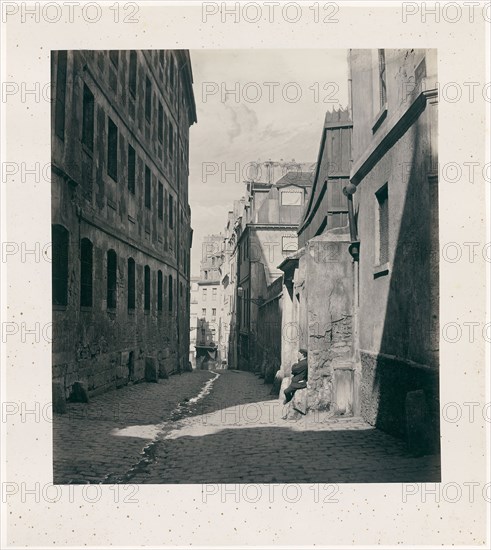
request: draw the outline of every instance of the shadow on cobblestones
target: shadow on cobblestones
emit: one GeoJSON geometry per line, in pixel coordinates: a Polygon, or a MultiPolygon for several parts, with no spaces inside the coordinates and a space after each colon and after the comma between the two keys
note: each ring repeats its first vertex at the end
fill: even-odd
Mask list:
{"type": "Polygon", "coordinates": [[[386,434],[375,429],[293,431],[287,427],[248,427],[220,429],[214,433],[202,436],[178,436],[159,442],[156,448],[155,459],[151,471],[141,473],[132,479],[133,483],[368,483],[417,482],[440,482],[439,456],[412,457],[407,454],[404,444],[386,434]]]}

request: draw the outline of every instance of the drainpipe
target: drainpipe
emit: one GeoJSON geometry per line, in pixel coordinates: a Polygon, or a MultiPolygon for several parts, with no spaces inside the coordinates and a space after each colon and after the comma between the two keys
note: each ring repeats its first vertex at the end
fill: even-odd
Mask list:
{"type": "Polygon", "coordinates": [[[355,368],[354,372],[353,403],[353,414],[358,417],[361,413],[360,395],[361,375],[361,369],[359,347],[359,294],[359,262],[360,242],[358,236],[356,220],[354,215],[353,200],[353,195],[357,189],[354,184],[350,183],[342,189],[348,201],[348,212],[351,243],[349,247],[349,252],[353,259],[353,356],[353,360],[355,368]]]}

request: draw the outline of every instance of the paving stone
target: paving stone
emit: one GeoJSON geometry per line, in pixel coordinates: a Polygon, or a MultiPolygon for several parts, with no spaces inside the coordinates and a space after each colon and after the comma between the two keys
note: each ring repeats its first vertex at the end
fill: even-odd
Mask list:
{"type": "Polygon", "coordinates": [[[285,409],[270,392],[270,387],[251,373],[221,370],[209,393],[196,403],[193,399],[216,373],[201,370],[172,377],[157,384],[142,384],[126,387],[97,397],[87,404],[69,404],[67,414],[54,416],[55,482],[60,483],[75,479],[81,482],[178,483],[343,483],[438,481],[441,477],[439,456],[411,457],[403,442],[375,429],[359,418],[333,418],[326,414],[307,414],[297,421],[281,419],[285,409]],[[151,443],[152,455],[142,459],[143,449],[151,443]]]}

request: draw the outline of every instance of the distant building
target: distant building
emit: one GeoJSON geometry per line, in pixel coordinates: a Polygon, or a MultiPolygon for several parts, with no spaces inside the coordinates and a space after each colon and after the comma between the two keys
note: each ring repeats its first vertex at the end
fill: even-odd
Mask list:
{"type": "Polygon", "coordinates": [[[236,253],[237,271],[237,316],[236,325],[238,348],[238,366],[242,369],[262,372],[263,357],[258,338],[258,321],[259,307],[266,301],[267,289],[282,273],[278,266],[283,258],[297,250],[297,229],[305,204],[308,199],[312,182],[310,172],[288,172],[275,183],[248,182],[244,208],[237,231],[237,249],[236,253]]]}
{"type": "Polygon", "coordinates": [[[214,366],[220,366],[223,359],[219,344],[222,338],[221,306],[221,268],[224,258],[223,252],[224,242],[224,234],[209,235],[204,238],[202,244],[202,255],[200,267],[200,276],[197,282],[196,306],[197,312],[196,353],[196,367],[201,368],[211,360],[214,366]]]}
{"type": "Polygon", "coordinates": [[[151,379],[188,368],[189,342],[189,272],[192,234],[188,198],[189,128],[196,120],[190,57],[186,50],[110,51],[52,51],[51,78],[53,89],[51,121],[52,127],[53,359],[53,381],[61,386],[66,397],[70,396],[75,382],[79,382],[92,394],[146,378],[151,379]]]}
{"type": "Polygon", "coordinates": [[[198,286],[199,277],[191,277],[190,281],[191,285],[190,290],[190,336],[189,341],[190,345],[189,352],[189,361],[191,362],[192,368],[196,368],[196,349],[198,325],[199,307],[199,284],[198,286]]]}

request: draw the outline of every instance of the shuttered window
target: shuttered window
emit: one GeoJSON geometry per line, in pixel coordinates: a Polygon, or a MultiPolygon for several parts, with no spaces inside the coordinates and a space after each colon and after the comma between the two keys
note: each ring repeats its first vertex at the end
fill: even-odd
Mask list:
{"type": "Polygon", "coordinates": [[[384,185],[376,194],[378,205],[379,231],[379,264],[386,264],[389,260],[389,209],[388,190],[388,186],[384,185]]]}
{"type": "Polygon", "coordinates": [[[83,109],[82,132],[82,141],[91,152],[93,150],[94,134],[94,96],[88,87],[84,83],[83,98],[83,109]]]}
{"type": "Polygon", "coordinates": [[[135,50],[130,51],[129,66],[129,91],[132,97],[135,97],[136,93],[137,69],[137,55],[135,50]]]}
{"type": "Polygon", "coordinates": [[[150,122],[151,117],[152,97],[152,87],[150,79],[146,76],[145,85],[145,117],[148,122],[150,122]]]}
{"type": "Polygon", "coordinates": [[[57,136],[63,140],[65,131],[65,111],[66,89],[67,67],[67,50],[62,50],[58,52],[57,60],[56,83],[55,119],[55,132],[57,136]]]}
{"type": "Polygon", "coordinates": [[[92,307],[92,292],[93,270],[93,246],[91,241],[84,237],[81,241],[81,250],[80,255],[81,269],[80,284],[81,282],[80,293],[80,305],[83,307],[92,307]]]}
{"type": "Polygon", "coordinates": [[[158,215],[159,219],[163,220],[163,213],[164,205],[163,207],[164,199],[164,192],[163,185],[160,181],[158,184],[158,215]]]}
{"type": "Polygon", "coordinates": [[[107,253],[107,308],[111,309],[115,309],[117,304],[117,256],[115,251],[111,249],[107,253]]]}
{"type": "Polygon", "coordinates": [[[133,258],[129,258],[127,267],[128,283],[128,309],[130,310],[135,309],[135,289],[136,275],[135,262],[133,258]]]}
{"type": "Polygon", "coordinates": [[[149,167],[145,166],[145,207],[149,209],[151,208],[151,172],[149,167]]]}
{"type": "Polygon", "coordinates": [[[151,276],[150,269],[148,265],[147,264],[144,268],[144,307],[145,311],[149,311],[150,309],[150,288],[151,276]]]}
{"type": "Polygon", "coordinates": [[[117,156],[118,140],[118,131],[116,126],[109,116],[108,118],[108,132],[107,155],[107,172],[110,177],[115,181],[117,181],[117,170],[118,160],[117,156]]]}
{"type": "Polygon", "coordinates": [[[134,148],[130,145],[128,145],[128,190],[133,194],[135,194],[136,170],[136,156],[134,148]]]}
{"type": "Polygon", "coordinates": [[[162,311],[163,307],[163,275],[161,270],[158,270],[157,279],[157,309],[158,311],[162,311]]]}

